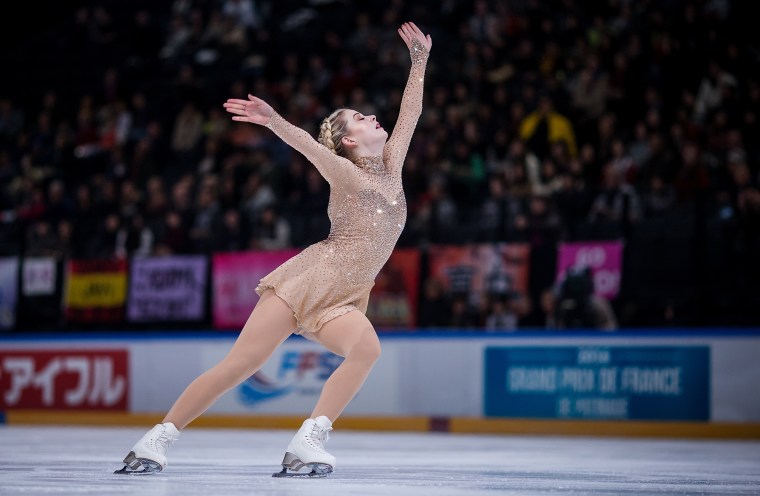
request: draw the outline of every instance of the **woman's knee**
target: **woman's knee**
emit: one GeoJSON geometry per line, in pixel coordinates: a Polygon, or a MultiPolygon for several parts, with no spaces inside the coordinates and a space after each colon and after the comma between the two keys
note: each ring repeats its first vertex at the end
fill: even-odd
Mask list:
{"type": "Polygon", "coordinates": [[[347,358],[359,359],[364,362],[370,364],[374,364],[379,358],[381,354],[381,345],[378,337],[374,330],[370,330],[364,334],[361,338],[352,348],[349,352],[347,358]]]}

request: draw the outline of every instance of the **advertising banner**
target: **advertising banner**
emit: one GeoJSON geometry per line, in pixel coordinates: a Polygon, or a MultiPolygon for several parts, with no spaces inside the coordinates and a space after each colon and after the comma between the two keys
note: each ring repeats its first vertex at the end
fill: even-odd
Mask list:
{"type": "Polygon", "coordinates": [[[128,320],[138,322],[167,321],[187,321],[203,319],[205,314],[205,295],[207,280],[207,260],[205,256],[173,256],[169,257],[139,257],[132,260],[130,271],[129,298],[127,308],[128,320]]]}
{"type": "Polygon", "coordinates": [[[420,251],[414,247],[410,249],[396,249],[378,275],[370,296],[367,311],[367,317],[377,327],[389,328],[398,327],[407,328],[414,327],[417,322],[418,293],[419,287],[420,259],[420,251]]]}
{"type": "Polygon", "coordinates": [[[65,301],[67,319],[71,321],[92,323],[97,322],[120,322],[123,318],[126,297],[127,275],[127,260],[118,260],[95,260],[81,261],[71,260],[68,264],[68,274],[65,301]]]}
{"type": "Polygon", "coordinates": [[[529,418],[567,418],[706,421],[710,419],[710,352],[708,346],[668,346],[582,347],[569,346],[565,347],[489,347],[485,349],[485,381],[484,412],[486,416],[529,418]]]}
{"type": "Polygon", "coordinates": [[[478,304],[485,295],[512,297],[526,294],[528,287],[530,249],[528,244],[512,244],[498,243],[461,246],[432,246],[429,251],[429,277],[438,279],[451,294],[470,294],[470,304],[478,304]]]}
{"type": "Polygon", "coordinates": [[[17,328],[27,330],[43,330],[47,331],[61,326],[63,309],[61,303],[63,299],[64,281],[64,261],[48,257],[24,258],[21,263],[21,290],[22,296],[19,300],[17,310],[17,328]]]}
{"type": "Polygon", "coordinates": [[[50,256],[43,258],[26,258],[23,260],[22,279],[22,294],[27,297],[34,296],[49,296],[55,294],[57,279],[57,275],[56,260],[50,256]]]}
{"type": "MultiPolygon", "coordinates": [[[[272,355],[261,369],[217,400],[208,412],[215,413],[244,413],[305,415],[313,409],[318,400],[325,382],[339,365],[343,362],[343,358],[330,352],[320,345],[299,337],[292,337],[284,342],[272,355]]],[[[401,410],[400,386],[403,382],[402,373],[399,369],[397,350],[387,346],[382,359],[376,364],[366,382],[348,406],[345,414],[390,415],[401,410]]],[[[204,348],[202,362],[196,365],[199,370],[207,370],[223,359],[229,350],[229,346],[204,348]]]]}
{"type": "Polygon", "coordinates": [[[590,268],[593,274],[594,292],[597,296],[613,299],[617,296],[620,288],[622,265],[623,243],[618,241],[611,242],[593,242],[561,243],[558,249],[557,272],[557,283],[564,279],[566,272],[569,268],[590,268]]]}
{"type": "Polygon", "coordinates": [[[115,410],[126,411],[128,407],[129,380],[128,355],[127,350],[33,350],[0,350],[0,410],[17,409],[72,409],[115,410]]]}
{"type": "Polygon", "coordinates": [[[244,325],[258,299],[255,289],[261,278],[301,251],[296,249],[290,249],[281,251],[226,253],[218,253],[213,256],[212,267],[212,284],[213,326],[218,329],[239,329],[244,325]]]}
{"type": "Polygon", "coordinates": [[[0,330],[12,329],[16,323],[16,313],[18,297],[17,291],[18,275],[18,268],[19,262],[18,258],[12,257],[7,258],[0,258],[0,330]]]}

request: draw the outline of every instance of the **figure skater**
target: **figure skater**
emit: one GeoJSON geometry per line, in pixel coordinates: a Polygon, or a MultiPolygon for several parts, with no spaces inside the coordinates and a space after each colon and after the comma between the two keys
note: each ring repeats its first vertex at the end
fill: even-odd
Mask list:
{"type": "Polygon", "coordinates": [[[179,397],[164,418],[135,444],[117,473],[144,474],[160,472],[167,464],[166,451],[179,437],[181,430],[210,407],[215,400],[259,370],[275,350],[293,332],[319,343],[345,359],[325,383],[315,408],[288,445],[278,476],[325,476],[334,470],[337,460],[323,448],[333,424],[363,384],[380,353],[380,343],[374,328],[365,315],[371,288],[378,273],[389,257],[405,225],[407,210],[402,184],[402,166],[422,108],[424,76],[432,39],[410,21],[399,28],[398,33],[409,49],[412,63],[396,125],[390,137],[373,115],[366,115],[350,109],[337,109],[322,121],[317,142],[305,131],[289,123],[261,99],[249,94],[248,100],[230,99],[223,105],[234,121],[264,125],[312,162],[330,186],[328,213],[332,226],[328,238],[312,245],[261,279],[256,291],[260,298],[228,355],[220,362],[194,380],[179,397]]]}

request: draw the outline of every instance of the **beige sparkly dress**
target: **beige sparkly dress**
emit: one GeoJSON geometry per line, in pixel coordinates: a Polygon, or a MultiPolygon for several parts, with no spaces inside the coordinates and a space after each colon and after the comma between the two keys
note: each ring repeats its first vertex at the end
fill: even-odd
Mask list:
{"type": "Polygon", "coordinates": [[[427,50],[416,41],[412,48],[412,67],[402,100],[398,121],[381,157],[362,157],[354,161],[337,156],[301,129],[292,125],[275,113],[267,126],[288,144],[300,152],[314,165],[331,186],[327,213],[332,225],[327,238],[308,247],[261,279],[255,291],[260,295],[270,288],[291,307],[297,323],[296,333],[309,337],[309,333],[318,332],[326,322],[357,309],[366,314],[370,291],[379,272],[388,259],[405,225],[407,209],[401,178],[402,165],[421,111],[427,50]]]}

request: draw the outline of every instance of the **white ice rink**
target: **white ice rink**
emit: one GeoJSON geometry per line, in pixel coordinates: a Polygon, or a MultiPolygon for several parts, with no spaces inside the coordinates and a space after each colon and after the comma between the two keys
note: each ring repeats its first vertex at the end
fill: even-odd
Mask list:
{"type": "Polygon", "coordinates": [[[141,477],[113,475],[125,453],[147,429],[125,428],[30,427],[0,426],[0,495],[228,495],[232,496],[327,495],[387,495],[394,496],[427,495],[725,495],[760,495],[760,442],[589,438],[562,437],[384,433],[366,433],[335,430],[327,447],[338,459],[337,471],[328,479],[272,479],[293,431],[206,429],[188,428],[169,453],[170,464],[161,474],[141,477]]]}

